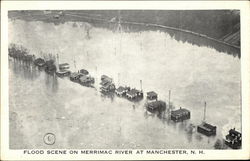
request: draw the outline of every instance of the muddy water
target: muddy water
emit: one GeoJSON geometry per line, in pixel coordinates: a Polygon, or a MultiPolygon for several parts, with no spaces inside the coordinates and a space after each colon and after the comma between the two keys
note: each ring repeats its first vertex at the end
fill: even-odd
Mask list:
{"type": "Polygon", "coordinates": [[[191,110],[191,119],[183,123],[174,123],[161,120],[156,117],[146,116],[144,112],[143,101],[133,107],[133,103],[121,98],[112,99],[101,97],[98,91],[98,80],[96,84],[96,89],[83,87],[66,79],[49,76],[43,72],[33,67],[27,67],[23,64],[9,60],[10,119],[10,148],[197,148],[212,149],[216,139],[224,136],[229,128],[241,129],[240,82],[240,60],[224,53],[220,53],[211,48],[197,46],[186,43],[179,42],[173,39],[166,33],[154,31],[148,31],[137,33],[119,33],[99,28],[91,27],[89,39],[85,30],[91,25],[83,23],[74,24],[70,22],[58,25],[40,22],[28,22],[16,20],[9,22],[9,43],[14,43],[22,45],[29,49],[31,53],[39,57],[41,52],[58,53],[60,63],[67,62],[71,65],[71,70],[76,71],[82,68],[88,69],[91,75],[99,80],[101,75],[105,74],[113,77],[116,84],[140,88],[139,80],[143,80],[143,91],[155,90],[161,100],[168,101],[168,90],[172,91],[171,101],[177,108],[184,107],[191,110]],[[217,127],[217,136],[209,138],[196,133],[188,134],[184,129],[190,123],[199,124],[203,117],[203,105],[205,100],[207,104],[207,111],[206,120],[217,127]],[[43,141],[44,134],[52,131],[56,136],[56,144],[47,146],[43,141]]]}

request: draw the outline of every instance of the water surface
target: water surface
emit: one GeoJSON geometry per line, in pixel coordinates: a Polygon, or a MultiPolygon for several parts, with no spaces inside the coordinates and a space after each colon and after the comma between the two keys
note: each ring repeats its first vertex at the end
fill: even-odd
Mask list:
{"type": "Polygon", "coordinates": [[[9,43],[15,43],[25,46],[30,52],[38,57],[42,56],[41,52],[46,53],[58,54],[60,63],[67,62],[71,65],[71,71],[76,71],[82,68],[87,69],[96,79],[96,89],[84,87],[65,79],[50,76],[39,70],[10,60],[9,65],[10,123],[10,147],[15,149],[24,148],[197,148],[212,149],[217,138],[222,139],[229,129],[235,127],[240,131],[241,127],[240,84],[240,59],[207,47],[201,47],[175,40],[166,33],[158,31],[150,31],[127,33],[113,32],[107,29],[92,27],[88,38],[85,28],[91,24],[66,22],[57,26],[52,23],[18,21],[9,21],[9,43]],[[110,75],[116,84],[140,88],[139,80],[142,80],[144,92],[153,90],[157,92],[161,100],[168,101],[168,90],[172,90],[171,101],[176,108],[185,107],[191,111],[191,119],[185,122],[176,124],[168,121],[163,121],[156,117],[145,117],[144,100],[133,107],[134,103],[117,97],[113,99],[101,97],[98,88],[101,74],[110,75]],[[217,136],[209,138],[197,133],[190,135],[184,129],[190,122],[196,125],[200,124],[203,118],[203,111],[204,101],[208,102],[206,120],[217,127],[217,136]],[[44,144],[43,137],[46,132],[53,132],[56,136],[56,143],[51,146],[44,144]]]}

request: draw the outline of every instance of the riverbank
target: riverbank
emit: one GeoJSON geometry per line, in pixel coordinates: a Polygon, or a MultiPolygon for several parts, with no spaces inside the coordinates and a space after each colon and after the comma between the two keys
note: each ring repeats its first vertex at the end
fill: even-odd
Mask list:
{"type": "Polygon", "coordinates": [[[173,36],[176,40],[181,41],[187,42],[201,46],[210,46],[221,52],[226,52],[232,55],[236,56],[235,54],[236,52],[238,57],[240,57],[240,36],[234,36],[234,41],[231,41],[230,37],[233,32],[239,33],[240,28],[234,28],[233,26],[239,26],[239,16],[237,12],[227,11],[213,11],[209,12],[205,11],[165,11],[161,14],[151,20],[151,22],[149,18],[144,18],[148,16],[152,17],[156,11],[96,11],[67,11],[14,11],[9,14],[9,19],[22,19],[28,21],[41,21],[45,22],[58,24],[62,24],[66,22],[87,22],[91,24],[88,28],[88,32],[92,29],[91,25],[98,27],[102,27],[107,28],[114,31],[121,30],[124,32],[133,32],[153,30],[161,30],[162,32],[166,32],[173,36]],[[212,24],[205,26],[202,24],[197,25],[197,29],[192,30],[188,30],[191,24],[188,25],[186,20],[180,16],[185,17],[185,13],[190,20],[192,14],[195,21],[193,21],[192,26],[196,26],[196,21],[200,21],[206,19],[206,24],[209,20],[212,24]],[[228,26],[225,24],[230,23],[232,29],[226,29],[222,30],[218,27],[222,24],[217,24],[216,29],[209,28],[215,23],[221,22],[216,19],[228,18],[222,22],[224,22],[223,27],[228,26]],[[169,19],[169,16],[172,16],[170,21],[165,22],[165,19],[162,23],[160,20],[156,21],[159,23],[151,23],[156,19],[163,19],[164,18],[169,19]],[[205,30],[200,31],[204,26],[208,30],[214,30],[210,33],[213,37],[209,36],[205,31],[205,30]],[[129,15],[135,14],[135,13],[140,15],[133,19],[129,15]],[[219,14],[214,19],[208,16],[219,14]],[[178,25],[173,23],[176,21],[179,21],[182,20],[178,25]],[[175,16],[179,14],[179,19],[175,16]],[[218,33],[217,35],[213,35],[212,33],[218,33]],[[208,41],[210,42],[204,42],[204,39],[208,41]],[[238,42],[236,43],[228,43],[230,42],[238,42]],[[174,22],[174,17],[177,19],[174,22]],[[201,33],[195,32],[197,30],[201,33]],[[143,12],[144,16],[140,13],[143,12]],[[223,38],[228,35],[229,37],[223,38]],[[195,14],[200,14],[199,16],[195,14]],[[161,17],[166,16],[168,17],[161,17]]]}

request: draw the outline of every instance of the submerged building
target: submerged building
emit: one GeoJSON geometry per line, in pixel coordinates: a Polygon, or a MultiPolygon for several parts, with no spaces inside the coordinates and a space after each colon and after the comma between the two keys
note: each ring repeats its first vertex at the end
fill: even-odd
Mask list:
{"type": "Polygon", "coordinates": [[[70,78],[71,81],[75,82],[79,82],[79,80],[82,75],[81,73],[73,72],[75,73],[71,73],[70,78]]]}
{"type": "Polygon", "coordinates": [[[138,90],[134,88],[132,89],[126,93],[126,97],[130,100],[136,100],[144,98],[143,97],[143,92],[138,90]]]}
{"type": "Polygon", "coordinates": [[[80,73],[84,75],[88,75],[89,73],[86,69],[82,69],[81,68],[80,73]]]}
{"type": "Polygon", "coordinates": [[[160,101],[155,101],[146,103],[146,106],[145,104],[147,111],[148,111],[152,113],[156,113],[156,112],[160,113],[166,110],[166,103],[163,101],[158,100],[160,101]]]}
{"type": "Polygon", "coordinates": [[[70,65],[67,63],[61,63],[63,64],[59,64],[59,71],[56,72],[56,75],[60,77],[68,76],[72,73],[69,71],[70,65]]]}
{"type": "Polygon", "coordinates": [[[57,68],[56,67],[55,63],[54,65],[54,60],[50,60],[46,61],[44,66],[46,67],[44,68],[46,73],[51,74],[55,73],[57,68]]]}
{"type": "Polygon", "coordinates": [[[212,136],[216,135],[216,126],[210,124],[205,121],[206,119],[206,101],[204,104],[204,116],[203,120],[201,124],[197,126],[197,132],[198,132],[207,136],[212,136]]]}
{"type": "Polygon", "coordinates": [[[101,81],[105,81],[112,82],[113,81],[112,78],[109,77],[105,75],[102,75],[101,77],[101,81]]]}
{"type": "Polygon", "coordinates": [[[45,64],[45,60],[41,58],[38,58],[34,60],[34,64],[39,67],[43,67],[45,64]]]}
{"type": "Polygon", "coordinates": [[[126,96],[127,92],[130,91],[130,87],[126,87],[120,86],[115,90],[116,95],[120,97],[125,96],[126,96]]]}
{"type": "Polygon", "coordinates": [[[63,64],[59,64],[59,69],[62,70],[68,70],[70,67],[71,66],[67,63],[61,63],[63,64]]]}
{"type": "Polygon", "coordinates": [[[180,109],[173,111],[171,111],[171,120],[176,121],[174,122],[178,122],[190,119],[191,116],[190,111],[184,108],[179,107],[181,108],[180,109]]]}
{"type": "Polygon", "coordinates": [[[216,134],[216,126],[214,126],[205,122],[202,122],[201,124],[197,126],[197,132],[198,132],[207,136],[217,135],[216,134]]]}
{"type": "Polygon", "coordinates": [[[79,83],[84,86],[89,86],[93,85],[95,81],[93,77],[85,75],[82,75],[79,79],[79,83]]]}
{"type": "Polygon", "coordinates": [[[158,96],[156,92],[152,91],[148,92],[147,93],[147,99],[150,100],[157,100],[158,98],[158,96]]]}
{"type": "Polygon", "coordinates": [[[72,73],[68,70],[60,70],[56,72],[56,75],[60,77],[68,76],[72,73]]]}
{"type": "Polygon", "coordinates": [[[100,92],[104,93],[113,92],[115,91],[115,86],[112,81],[112,78],[109,77],[105,75],[102,75],[101,77],[101,81],[100,86],[101,84],[100,91],[100,92]]]}
{"type": "Polygon", "coordinates": [[[225,144],[234,149],[238,149],[241,148],[242,140],[242,134],[239,132],[235,130],[235,127],[234,129],[230,129],[228,134],[226,135],[225,144]]]}

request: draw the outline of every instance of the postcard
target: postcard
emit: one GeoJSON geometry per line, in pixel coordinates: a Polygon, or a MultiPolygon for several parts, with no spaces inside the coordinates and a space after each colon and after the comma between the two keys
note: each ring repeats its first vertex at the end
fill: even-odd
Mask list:
{"type": "Polygon", "coordinates": [[[194,159],[250,159],[250,129],[249,123],[250,105],[249,101],[250,79],[249,35],[250,19],[249,9],[250,3],[246,1],[206,1],[201,3],[196,1],[87,1],[2,1],[1,14],[1,160],[120,160],[155,159],[159,160],[194,159]]]}

